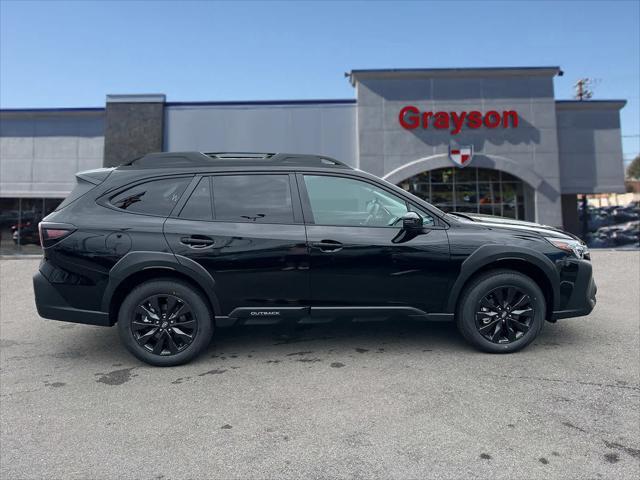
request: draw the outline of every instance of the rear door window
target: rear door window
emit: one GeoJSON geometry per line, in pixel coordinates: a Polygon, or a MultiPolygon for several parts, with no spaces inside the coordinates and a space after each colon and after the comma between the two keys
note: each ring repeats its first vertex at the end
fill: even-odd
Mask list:
{"type": "Polygon", "coordinates": [[[213,188],[214,210],[216,220],[233,222],[274,223],[292,224],[293,220],[292,196],[288,174],[251,174],[249,175],[225,175],[215,176],[213,180],[213,188]]]}
{"type": "Polygon", "coordinates": [[[112,197],[109,202],[115,207],[130,212],[143,214],[163,216],[168,216],[179,200],[182,194],[191,180],[191,177],[183,177],[179,178],[168,178],[150,181],[136,185],[127,189],[112,197]]]}

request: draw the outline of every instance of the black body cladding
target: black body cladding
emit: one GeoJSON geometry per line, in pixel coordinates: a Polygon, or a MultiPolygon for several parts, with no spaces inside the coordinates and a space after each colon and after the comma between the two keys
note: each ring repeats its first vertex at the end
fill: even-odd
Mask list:
{"type": "Polygon", "coordinates": [[[545,295],[546,320],[589,314],[596,301],[590,263],[556,247],[544,238],[551,236],[574,240],[570,235],[540,225],[449,216],[401,189],[328,157],[286,154],[234,154],[168,153],[148,155],[117,168],[78,173],[78,187],[68,200],[42,222],[42,228],[67,224],[76,230],[44,249],[44,258],[34,280],[38,312],[46,318],[101,325],[114,325],[122,302],[134,287],[152,279],[172,279],[191,286],[205,299],[217,325],[290,321],[314,322],[344,314],[352,316],[403,314],[437,320],[454,320],[458,301],[471,280],[485,271],[496,268],[513,270],[531,278],[545,295]],[[403,228],[402,215],[415,211],[420,217],[420,228],[403,228]]]}

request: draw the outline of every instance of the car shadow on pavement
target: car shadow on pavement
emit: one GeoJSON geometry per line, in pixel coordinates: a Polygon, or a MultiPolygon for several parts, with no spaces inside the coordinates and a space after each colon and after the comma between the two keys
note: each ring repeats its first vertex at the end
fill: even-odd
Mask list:
{"type": "Polygon", "coordinates": [[[290,346],[297,345],[304,349],[313,348],[325,350],[348,348],[374,349],[379,350],[391,346],[412,351],[434,350],[455,351],[466,349],[466,345],[459,335],[453,322],[428,322],[398,318],[392,318],[379,321],[367,322],[339,320],[325,324],[304,324],[261,326],[240,326],[217,329],[208,353],[233,351],[238,353],[263,350],[275,350],[290,351],[290,346]]]}
{"type": "MultiPolygon", "coordinates": [[[[389,318],[381,321],[367,322],[340,320],[325,324],[295,324],[291,325],[237,326],[216,329],[212,342],[205,352],[190,364],[205,363],[216,357],[247,358],[267,356],[288,356],[293,350],[320,355],[332,352],[379,352],[411,353],[432,352],[468,354],[480,354],[464,341],[453,322],[432,322],[399,318],[389,318]]],[[[116,328],[90,327],[79,325],[52,322],[57,328],[64,329],[65,341],[46,355],[58,359],[80,359],[94,363],[107,363],[128,365],[135,361],[120,342],[116,328]]],[[[546,324],[539,338],[526,349],[545,348],[575,343],[580,330],[567,323],[554,325],[546,324]]],[[[17,358],[10,355],[8,359],[17,358]]]]}

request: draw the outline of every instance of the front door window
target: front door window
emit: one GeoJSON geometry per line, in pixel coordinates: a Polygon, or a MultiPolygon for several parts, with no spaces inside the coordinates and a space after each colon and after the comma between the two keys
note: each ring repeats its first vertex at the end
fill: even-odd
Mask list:
{"type": "Polygon", "coordinates": [[[409,209],[407,202],[383,189],[367,182],[349,178],[318,175],[305,175],[304,179],[315,224],[320,225],[366,227],[396,227],[400,224],[400,220],[409,209]]]}

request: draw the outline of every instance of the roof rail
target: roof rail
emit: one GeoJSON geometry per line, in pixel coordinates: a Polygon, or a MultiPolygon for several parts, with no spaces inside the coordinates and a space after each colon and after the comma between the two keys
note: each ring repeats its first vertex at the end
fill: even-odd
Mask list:
{"type": "Polygon", "coordinates": [[[260,158],[264,159],[269,158],[275,155],[275,153],[269,153],[247,152],[207,152],[203,154],[216,159],[225,159],[236,158],[241,159],[256,158],[260,158]]]}
{"type": "Polygon", "coordinates": [[[131,166],[139,168],[179,168],[225,166],[290,166],[352,168],[343,162],[327,156],[306,154],[276,153],[241,152],[214,152],[210,153],[192,152],[163,152],[159,153],[150,153],[122,164],[121,166],[131,166]]]}

